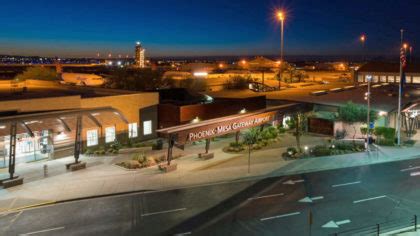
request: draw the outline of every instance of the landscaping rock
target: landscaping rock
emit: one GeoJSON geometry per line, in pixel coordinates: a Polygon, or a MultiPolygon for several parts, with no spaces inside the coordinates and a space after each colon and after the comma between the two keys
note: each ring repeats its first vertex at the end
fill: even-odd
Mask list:
{"type": "Polygon", "coordinates": [[[154,157],[147,157],[146,166],[148,167],[156,165],[157,163],[154,157]]]}
{"type": "Polygon", "coordinates": [[[159,166],[159,170],[160,170],[166,173],[169,172],[175,171],[177,168],[177,164],[174,163],[170,165],[166,164],[160,164],[159,166]]]}
{"type": "Polygon", "coordinates": [[[201,153],[198,155],[200,159],[206,160],[213,159],[214,157],[214,153],[201,153]]]}
{"type": "Polygon", "coordinates": [[[138,161],[134,160],[130,160],[125,162],[125,166],[129,169],[135,169],[140,168],[140,163],[138,161]]]}

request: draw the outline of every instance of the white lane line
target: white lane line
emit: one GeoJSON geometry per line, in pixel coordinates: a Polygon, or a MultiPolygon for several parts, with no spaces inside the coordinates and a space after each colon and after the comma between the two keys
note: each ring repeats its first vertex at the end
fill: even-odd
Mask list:
{"type": "Polygon", "coordinates": [[[356,182],[345,183],[341,184],[332,185],[332,187],[339,187],[351,185],[360,184],[361,182],[360,181],[356,181],[356,182]]]}
{"type": "Polygon", "coordinates": [[[406,169],[402,169],[399,171],[403,172],[408,171],[419,169],[420,169],[420,166],[414,166],[416,167],[411,167],[406,169]]]}
{"type": "Polygon", "coordinates": [[[183,233],[175,234],[175,236],[189,235],[193,234],[191,233],[193,232],[187,232],[183,233]]]}
{"type": "Polygon", "coordinates": [[[381,196],[375,197],[374,197],[366,199],[359,200],[355,201],[353,201],[354,204],[364,202],[378,199],[385,198],[386,198],[386,195],[381,196]]]}
{"type": "Polygon", "coordinates": [[[282,183],[285,185],[295,185],[297,183],[302,183],[306,181],[302,179],[298,179],[300,180],[289,180],[282,183]]]}
{"type": "Polygon", "coordinates": [[[261,196],[256,197],[248,198],[248,200],[255,200],[260,199],[273,197],[284,196],[284,193],[281,193],[277,194],[273,194],[269,195],[261,196]]]}
{"type": "Polygon", "coordinates": [[[260,219],[260,221],[264,221],[269,220],[281,218],[292,216],[298,215],[301,213],[299,212],[296,212],[292,213],[286,214],[270,217],[260,219]]]}
{"type": "Polygon", "coordinates": [[[181,211],[187,210],[187,208],[178,208],[180,209],[176,209],[164,211],[149,213],[143,214],[140,216],[148,216],[160,214],[169,213],[181,211]]]}
{"type": "Polygon", "coordinates": [[[410,176],[419,176],[420,174],[420,172],[414,172],[410,173],[410,176]]]}
{"type": "Polygon", "coordinates": [[[23,234],[20,234],[21,236],[28,235],[38,234],[41,233],[53,231],[60,230],[64,229],[66,227],[56,227],[58,228],[43,229],[45,230],[36,231],[23,234]]]}

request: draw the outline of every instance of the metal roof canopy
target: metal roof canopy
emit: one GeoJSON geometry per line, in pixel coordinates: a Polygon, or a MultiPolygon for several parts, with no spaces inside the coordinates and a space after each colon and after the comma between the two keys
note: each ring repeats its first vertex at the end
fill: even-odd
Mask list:
{"type": "MultiPolygon", "coordinates": [[[[66,122],[65,118],[73,117],[75,118],[80,115],[85,116],[90,120],[98,127],[102,127],[102,123],[92,114],[103,112],[112,112],[120,118],[124,123],[128,124],[129,122],[122,113],[118,110],[114,108],[110,107],[102,107],[100,108],[75,109],[59,111],[45,112],[36,112],[28,114],[21,114],[10,116],[0,117],[0,125],[5,125],[9,124],[13,122],[17,122],[30,136],[34,136],[31,126],[30,122],[34,120],[56,119],[66,131],[70,132],[71,130],[70,125],[66,122]]],[[[37,125],[45,128],[46,129],[51,129],[51,123],[39,123],[38,121],[37,125]]],[[[3,127],[4,130],[7,127],[3,127]]]]}
{"type": "MultiPolygon", "coordinates": [[[[94,113],[107,112],[112,112],[120,118],[124,122],[127,124],[129,123],[123,114],[117,109],[110,107],[103,107],[101,108],[96,108],[78,109],[59,111],[33,113],[29,114],[24,114],[2,117],[0,119],[0,125],[4,124],[8,124],[10,129],[9,136],[10,134],[9,172],[10,176],[10,180],[14,179],[16,155],[16,146],[17,124],[21,125],[26,131],[30,135],[34,138],[34,134],[30,126],[34,120],[56,119],[67,131],[71,131],[70,127],[64,119],[66,117],[76,117],[76,133],[74,153],[75,163],[79,163],[78,159],[81,151],[82,143],[81,137],[82,125],[82,117],[85,116],[91,120],[95,124],[99,127],[103,125],[95,118],[94,113]]],[[[41,126],[50,129],[50,125],[41,122],[41,126]]],[[[36,121],[37,125],[39,125],[40,121],[36,121]]],[[[6,129],[5,125],[2,129],[6,129]]]]}

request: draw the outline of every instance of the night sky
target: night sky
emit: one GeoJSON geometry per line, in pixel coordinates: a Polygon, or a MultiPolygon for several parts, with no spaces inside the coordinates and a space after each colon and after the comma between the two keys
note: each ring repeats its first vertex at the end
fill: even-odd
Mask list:
{"type": "Polygon", "coordinates": [[[357,38],[364,32],[367,36],[367,50],[369,55],[385,55],[398,53],[400,28],[406,29],[406,39],[416,49],[416,42],[420,37],[420,0],[291,0],[287,1],[265,0],[103,0],[70,0],[66,1],[28,0],[19,1],[2,1],[0,19],[0,54],[11,54],[53,56],[83,56],[94,57],[98,51],[103,55],[110,53],[132,56],[135,42],[140,40],[146,48],[149,56],[190,56],[225,55],[267,55],[278,54],[280,46],[280,34],[279,25],[274,16],[275,9],[281,7],[288,11],[285,26],[285,55],[362,55],[361,45],[357,38]]]}

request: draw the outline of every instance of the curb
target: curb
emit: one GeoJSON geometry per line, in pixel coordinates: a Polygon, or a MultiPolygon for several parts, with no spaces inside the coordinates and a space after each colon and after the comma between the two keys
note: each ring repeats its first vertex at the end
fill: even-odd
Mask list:
{"type": "Polygon", "coordinates": [[[24,206],[16,208],[9,209],[2,212],[0,210],[0,214],[8,213],[12,213],[18,211],[36,208],[44,206],[46,206],[64,203],[79,201],[107,197],[125,195],[139,193],[143,193],[157,191],[155,190],[137,190],[133,191],[128,191],[116,193],[106,194],[91,196],[82,197],[69,199],[53,201],[49,201],[41,203],[24,206]]]}

